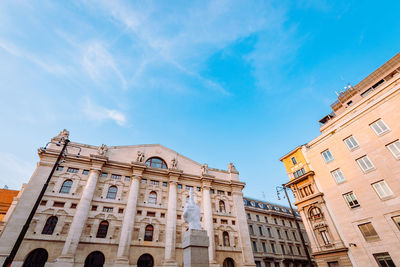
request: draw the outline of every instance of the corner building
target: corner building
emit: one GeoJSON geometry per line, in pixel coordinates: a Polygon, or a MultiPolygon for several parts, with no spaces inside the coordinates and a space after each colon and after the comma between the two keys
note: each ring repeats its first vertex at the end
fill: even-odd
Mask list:
{"type": "MultiPolygon", "coordinates": [[[[189,228],[183,219],[183,212],[190,187],[194,189],[196,200],[202,211],[202,226],[207,232],[210,240],[209,251],[210,266],[232,267],[237,266],[254,266],[242,193],[245,184],[239,181],[239,175],[232,163],[228,165],[228,170],[221,170],[210,168],[205,164],[201,165],[161,145],[116,146],[108,147],[104,145],[99,147],[76,143],[69,143],[67,147],[68,153],[53,175],[12,266],[20,266],[27,262],[38,261],[45,261],[48,266],[182,266],[183,251],[182,246],[183,233],[189,228]]],[[[46,150],[39,149],[40,160],[35,171],[20,197],[13,212],[11,213],[0,238],[0,264],[8,256],[39,193],[57,159],[62,147],[54,144],[70,137],[68,131],[64,130],[52,142],[46,150]]]]}
{"type": "MultiPolygon", "coordinates": [[[[309,266],[307,258],[292,214],[289,208],[263,201],[253,199],[245,197],[244,201],[252,248],[255,260],[256,267],[302,267],[309,266]]],[[[299,213],[295,211],[296,215],[296,219],[300,226],[301,232],[309,251],[310,251],[308,238],[299,213]]]]}
{"type": "Polygon", "coordinates": [[[333,112],[320,120],[321,135],[304,145],[300,146],[281,158],[286,168],[290,180],[286,185],[291,187],[296,197],[296,205],[300,212],[311,240],[313,254],[319,266],[382,266],[400,266],[400,136],[400,53],[392,58],[355,86],[339,94],[338,99],[331,106],[333,112]]]}

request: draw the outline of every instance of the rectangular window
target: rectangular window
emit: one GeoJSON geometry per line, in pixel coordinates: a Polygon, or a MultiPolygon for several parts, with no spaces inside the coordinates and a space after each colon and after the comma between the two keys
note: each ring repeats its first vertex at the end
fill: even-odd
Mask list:
{"type": "Polygon", "coordinates": [[[122,214],[124,210],[123,208],[119,208],[118,211],[119,214],[122,214]]]}
{"type": "Polygon", "coordinates": [[[297,240],[296,232],[293,232],[293,236],[294,240],[298,241],[297,240]]]}
{"type": "Polygon", "coordinates": [[[274,217],[274,223],[277,224],[278,224],[277,221],[276,217],[275,219],[274,217]]]}
{"type": "Polygon", "coordinates": [[[276,251],[275,246],[272,242],[271,244],[271,248],[273,253],[276,254],[276,251]]]}
{"type": "Polygon", "coordinates": [[[251,214],[249,213],[247,213],[247,217],[250,221],[251,219],[251,214]]]}
{"type": "Polygon", "coordinates": [[[293,222],[289,221],[290,227],[293,227],[292,223],[293,222]]]}
{"type": "Polygon", "coordinates": [[[301,249],[298,245],[297,247],[298,255],[302,255],[301,249]]]}
{"type": "Polygon", "coordinates": [[[147,184],[147,179],[141,179],[141,184],[147,184]]]}
{"type": "Polygon", "coordinates": [[[102,172],[101,177],[103,178],[107,178],[108,174],[104,172],[102,172]]]}
{"type": "Polygon", "coordinates": [[[147,215],[149,217],[155,217],[156,213],[154,212],[149,212],[148,210],[147,215]]]}
{"type": "Polygon", "coordinates": [[[158,186],[159,185],[159,181],[154,180],[150,180],[150,185],[153,185],[158,186]]]}
{"type": "Polygon", "coordinates": [[[67,172],[72,173],[78,173],[79,169],[75,168],[73,168],[69,167],[67,170],[67,172]]]}
{"type": "Polygon", "coordinates": [[[129,176],[125,176],[125,181],[130,181],[131,177],[129,176]]]}
{"type": "Polygon", "coordinates": [[[225,193],[225,192],[221,190],[217,190],[217,194],[220,195],[224,195],[225,193]]]}
{"type": "Polygon", "coordinates": [[[285,230],[286,239],[290,240],[288,239],[290,239],[288,233],[289,232],[285,230]]]}
{"type": "Polygon", "coordinates": [[[285,222],[286,221],[282,220],[282,225],[285,226],[285,222]]]}
{"type": "Polygon", "coordinates": [[[393,155],[396,159],[400,159],[400,141],[397,141],[388,145],[387,146],[387,147],[389,150],[393,155]]]}
{"type": "Polygon", "coordinates": [[[351,136],[345,139],[344,140],[345,143],[349,150],[352,151],[358,148],[359,146],[359,145],[354,137],[355,136],[351,136]]]}
{"type": "Polygon", "coordinates": [[[91,208],[92,211],[97,211],[97,206],[95,205],[94,204],[91,208]]]}
{"type": "Polygon", "coordinates": [[[113,212],[113,207],[103,207],[103,212],[113,212]]]}
{"type": "Polygon", "coordinates": [[[282,254],[286,254],[285,247],[283,244],[281,244],[281,248],[282,254]]]}
{"type": "Polygon", "coordinates": [[[265,222],[268,223],[268,217],[266,216],[264,216],[265,222]]]}
{"type": "Polygon", "coordinates": [[[291,160],[294,165],[298,164],[297,163],[296,158],[294,157],[292,157],[291,160]]]}
{"type": "Polygon", "coordinates": [[[369,223],[366,223],[358,225],[358,226],[366,241],[370,241],[379,239],[379,237],[372,224],[373,223],[367,222],[369,223]]]}
{"type": "Polygon", "coordinates": [[[261,262],[259,261],[255,261],[256,267],[261,267],[261,262]]]}
{"type": "Polygon", "coordinates": [[[182,184],[178,184],[177,187],[178,189],[182,189],[182,184]]]}
{"type": "Polygon", "coordinates": [[[330,243],[330,242],[328,234],[326,230],[322,230],[321,229],[320,234],[325,245],[331,244],[330,243]]]}
{"type": "Polygon", "coordinates": [[[383,134],[389,131],[389,129],[385,123],[384,123],[382,119],[379,119],[379,120],[375,122],[370,125],[371,127],[378,136],[383,134]]]}
{"type": "Polygon", "coordinates": [[[295,254],[293,252],[293,247],[290,245],[289,244],[290,255],[291,255],[295,254]]]}
{"type": "Polygon", "coordinates": [[[256,220],[259,221],[260,221],[259,215],[256,215],[256,220]]]}
{"type": "Polygon", "coordinates": [[[253,251],[256,252],[257,252],[257,245],[255,241],[252,241],[253,247],[253,251]]]}
{"type": "Polygon", "coordinates": [[[390,253],[384,252],[386,253],[373,254],[373,255],[378,263],[380,267],[395,267],[395,265],[389,254],[390,253]]]}
{"type": "Polygon", "coordinates": [[[62,171],[63,170],[63,166],[57,166],[57,171],[62,171]]]}
{"type": "Polygon", "coordinates": [[[328,150],[330,149],[326,150],[323,153],[322,151],[322,155],[326,163],[328,163],[334,160],[334,159],[330,151],[328,150]]]}
{"type": "Polygon", "coordinates": [[[375,169],[375,168],[372,163],[369,159],[368,156],[365,156],[361,158],[356,160],[360,167],[363,171],[363,172],[367,172],[371,170],[375,169]]]}
{"type": "Polygon", "coordinates": [[[254,230],[252,224],[251,226],[250,224],[249,229],[250,234],[254,235],[252,234],[254,234],[254,230]]]}
{"type": "Polygon", "coordinates": [[[228,224],[228,220],[221,219],[221,224],[228,224]]]}
{"type": "Polygon", "coordinates": [[[163,187],[167,187],[168,185],[168,183],[167,182],[163,182],[162,185],[163,187]]]}
{"type": "Polygon", "coordinates": [[[77,205],[76,203],[71,203],[70,209],[71,208],[72,209],[76,209],[77,205]]]}
{"type": "Polygon", "coordinates": [[[64,207],[65,203],[66,202],[54,202],[53,205],[53,207],[64,207]]]}
{"type": "Polygon", "coordinates": [[[120,180],[121,180],[121,175],[111,174],[111,179],[120,180]]]}
{"type": "Polygon", "coordinates": [[[279,239],[282,239],[281,234],[279,229],[277,229],[277,231],[279,239]]]}
{"type": "Polygon", "coordinates": [[[263,252],[267,252],[266,247],[266,246],[265,242],[262,242],[262,244],[263,252]]]}
{"type": "Polygon", "coordinates": [[[382,200],[383,199],[393,196],[393,193],[386,183],[385,181],[381,181],[373,184],[372,185],[376,192],[382,200]]]}
{"type": "Polygon", "coordinates": [[[393,217],[392,218],[394,222],[400,231],[400,216],[395,216],[393,217]]]}
{"type": "Polygon", "coordinates": [[[210,193],[213,194],[215,193],[214,189],[210,189],[210,193]]]}
{"type": "Polygon", "coordinates": [[[343,195],[347,203],[350,208],[355,208],[360,206],[360,205],[354,193],[353,192],[349,192],[349,193],[343,195]]]}
{"type": "Polygon", "coordinates": [[[328,267],[340,267],[339,263],[337,262],[339,261],[334,261],[332,262],[328,262],[328,267]]]}
{"type": "Polygon", "coordinates": [[[306,173],[304,168],[301,168],[301,169],[293,173],[294,177],[297,178],[305,174],[306,173]]]}
{"type": "Polygon", "coordinates": [[[333,171],[332,170],[331,174],[335,180],[337,184],[338,184],[342,183],[346,181],[344,176],[341,170],[339,169],[337,169],[333,171]]]}
{"type": "Polygon", "coordinates": [[[269,237],[272,237],[271,229],[269,228],[267,228],[268,233],[269,237]]]}
{"type": "Polygon", "coordinates": [[[260,227],[259,225],[259,232],[262,237],[264,235],[262,229],[261,225],[260,227]]]}
{"type": "Polygon", "coordinates": [[[137,215],[142,215],[142,211],[141,210],[137,210],[137,215]]]}
{"type": "Polygon", "coordinates": [[[84,175],[88,175],[89,174],[89,170],[83,170],[82,174],[84,175]]]}
{"type": "Polygon", "coordinates": [[[161,218],[165,218],[165,213],[161,213],[160,216],[161,218]]]}
{"type": "Polygon", "coordinates": [[[41,206],[46,206],[47,202],[47,200],[42,200],[40,203],[41,206]]]}
{"type": "Polygon", "coordinates": [[[235,220],[232,220],[232,225],[235,225],[235,220]]]}

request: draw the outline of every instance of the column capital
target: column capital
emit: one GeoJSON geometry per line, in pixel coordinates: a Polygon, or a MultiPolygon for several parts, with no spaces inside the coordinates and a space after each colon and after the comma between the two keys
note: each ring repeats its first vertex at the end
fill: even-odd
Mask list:
{"type": "Polygon", "coordinates": [[[205,186],[211,187],[211,186],[213,179],[209,177],[205,177],[203,176],[201,177],[202,187],[207,187],[205,186]]]}
{"type": "Polygon", "coordinates": [[[97,169],[101,171],[101,170],[103,166],[108,160],[108,158],[104,156],[90,154],[91,169],[97,169]]]}
{"type": "Polygon", "coordinates": [[[140,175],[132,175],[132,180],[131,178],[132,182],[134,180],[138,180],[140,182],[142,178],[142,176],[140,175]]]}

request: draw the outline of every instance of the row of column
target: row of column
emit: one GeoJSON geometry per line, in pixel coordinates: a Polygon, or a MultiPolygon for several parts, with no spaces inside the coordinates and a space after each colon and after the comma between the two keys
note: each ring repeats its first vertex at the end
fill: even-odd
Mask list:
{"type": "MultiPolygon", "coordinates": [[[[74,256],[76,252],[82,232],[86,223],[94,194],[101,171],[102,164],[94,164],[90,172],[67,237],[61,255],[57,259],[55,265],[57,267],[65,266],[72,267],[74,263],[74,256]]],[[[118,267],[129,266],[129,252],[134,226],[140,183],[142,175],[142,171],[134,170],[133,173],[126,207],[122,225],[116,260],[114,266],[118,267]]],[[[172,173],[170,174],[167,218],[166,228],[165,249],[164,266],[178,266],[176,259],[176,221],[177,216],[176,212],[177,200],[177,184],[180,173],[172,173]]],[[[209,258],[210,266],[219,266],[216,262],[213,220],[210,191],[211,185],[211,180],[204,180],[202,189],[203,211],[204,215],[203,226],[209,237],[209,258]]],[[[241,237],[242,249],[244,255],[243,263],[250,263],[254,264],[245,214],[241,195],[233,193],[233,198],[238,217],[239,236],[241,237]],[[245,255],[251,255],[251,259],[250,257],[245,255]]]]}

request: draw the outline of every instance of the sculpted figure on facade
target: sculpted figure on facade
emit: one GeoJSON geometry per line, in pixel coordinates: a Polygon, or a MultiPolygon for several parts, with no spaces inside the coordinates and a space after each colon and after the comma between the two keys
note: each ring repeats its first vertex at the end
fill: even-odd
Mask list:
{"type": "Polygon", "coordinates": [[[143,163],[145,158],[145,156],[144,152],[138,151],[137,153],[137,157],[136,162],[143,163]]]}
{"type": "Polygon", "coordinates": [[[172,169],[177,169],[178,167],[177,168],[178,162],[177,158],[173,158],[171,161],[171,165],[170,165],[172,169]]]}
{"type": "Polygon", "coordinates": [[[229,163],[228,166],[228,170],[229,172],[233,172],[237,173],[238,172],[233,163],[229,163]]]}
{"type": "Polygon", "coordinates": [[[201,230],[201,222],[200,224],[201,213],[200,208],[194,200],[194,195],[193,188],[191,188],[190,191],[190,196],[187,200],[186,206],[183,215],[184,220],[188,223],[189,226],[189,230],[193,229],[197,230],[201,230]]]}
{"type": "Polygon", "coordinates": [[[68,139],[69,137],[69,131],[65,129],[64,129],[55,137],[58,138],[63,139],[61,138],[68,139]]]}
{"type": "Polygon", "coordinates": [[[97,151],[100,156],[105,156],[106,152],[108,151],[108,147],[104,144],[100,145],[97,150],[97,151]]]}
{"type": "Polygon", "coordinates": [[[201,166],[202,174],[208,174],[208,164],[204,164],[201,166]]]}

